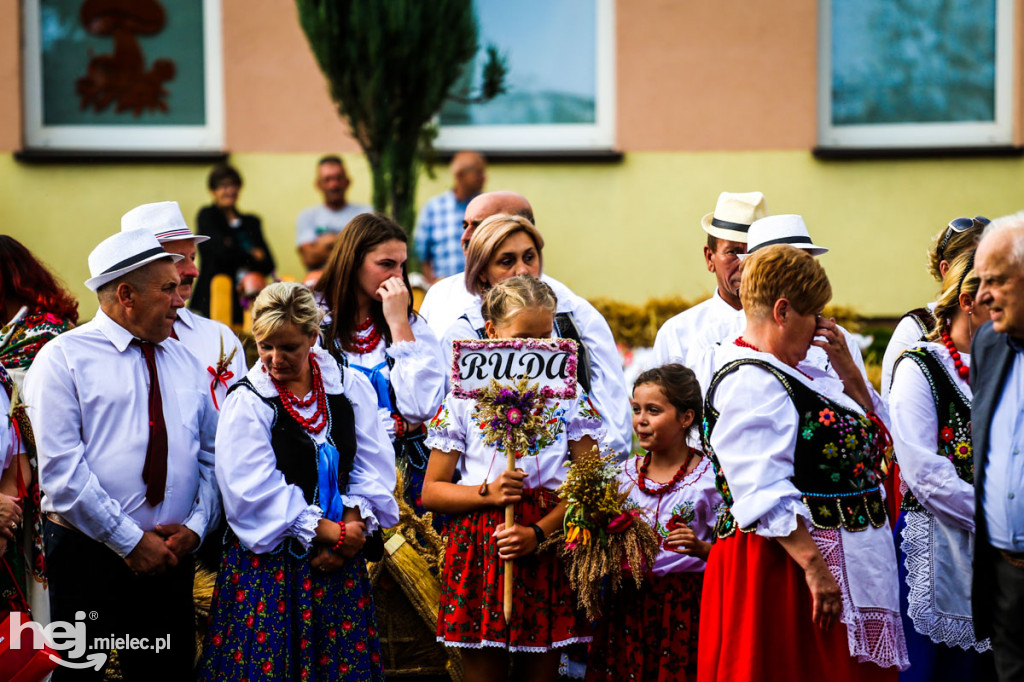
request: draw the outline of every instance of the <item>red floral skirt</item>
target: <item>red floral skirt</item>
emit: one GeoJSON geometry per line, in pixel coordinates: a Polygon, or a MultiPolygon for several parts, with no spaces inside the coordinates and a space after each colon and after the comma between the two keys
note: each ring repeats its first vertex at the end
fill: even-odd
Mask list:
{"type": "Polygon", "coordinates": [[[850,655],[845,624],[837,622],[826,632],[821,631],[812,621],[812,600],[803,571],[779,543],[751,533],[737,532],[734,536],[716,541],[706,565],[702,596],[697,679],[701,682],[745,682],[770,679],[792,682],[856,682],[897,681],[897,668],[883,668],[873,663],[860,663],[850,655]]]}
{"type": "MultiPolygon", "coordinates": [[[[539,652],[581,641],[589,641],[589,625],[575,607],[576,599],[570,587],[562,562],[554,550],[522,557],[514,562],[514,600],[510,627],[506,624],[503,612],[504,563],[499,557],[496,541],[492,536],[497,526],[504,522],[504,509],[494,508],[452,518],[448,528],[437,633],[438,640],[448,646],[476,648],[487,646],[506,648],[510,651],[539,652]]],[[[559,501],[552,491],[527,489],[515,510],[516,522],[524,526],[535,523],[549,513],[559,501]]]]}
{"type": "Polygon", "coordinates": [[[603,614],[596,623],[586,676],[587,682],[633,680],[665,682],[694,680],[696,675],[698,632],[703,572],[680,572],[647,576],[638,590],[631,577],[625,576],[618,592],[603,604],[603,614]]]}

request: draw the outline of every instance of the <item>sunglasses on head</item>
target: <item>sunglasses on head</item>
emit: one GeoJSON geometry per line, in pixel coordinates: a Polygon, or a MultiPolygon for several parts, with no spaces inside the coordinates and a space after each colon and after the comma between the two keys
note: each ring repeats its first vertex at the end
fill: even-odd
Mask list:
{"type": "Polygon", "coordinates": [[[953,235],[962,233],[976,225],[983,227],[989,224],[990,220],[982,216],[977,216],[973,218],[961,217],[956,218],[949,222],[943,238],[937,250],[940,261],[944,259],[944,251],[953,235]]]}

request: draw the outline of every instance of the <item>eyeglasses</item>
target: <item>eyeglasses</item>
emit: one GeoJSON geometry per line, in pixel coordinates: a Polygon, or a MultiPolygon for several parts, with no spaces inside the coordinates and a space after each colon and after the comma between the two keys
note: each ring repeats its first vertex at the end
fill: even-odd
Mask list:
{"type": "Polygon", "coordinates": [[[982,216],[977,216],[973,218],[961,217],[956,218],[949,222],[943,238],[937,250],[937,253],[939,261],[944,260],[944,252],[949,242],[954,234],[960,234],[975,226],[984,227],[990,223],[989,219],[982,216]]]}

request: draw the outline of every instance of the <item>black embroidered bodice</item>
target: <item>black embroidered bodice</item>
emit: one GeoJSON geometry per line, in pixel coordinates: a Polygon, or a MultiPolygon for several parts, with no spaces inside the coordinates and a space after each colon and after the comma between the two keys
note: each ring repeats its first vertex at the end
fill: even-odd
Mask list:
{"type": "MultiPolygon", "coordinates": [[[[974,481],[973,451],[971,437],[971,404],[956,384],[943,363],[930,349],[916,348],[904,352],[898,359],[894,367],[904,360],[911,361],[918,365],[929,384],[936,410],[938,425],[938,455],[945,457],[953,463],[959,479],[973,485],[974,481]]],[[[907,490],[901,503],[901,511],[926,511],[911,490],[907,490]]],[[[900,456],[896,453],[897,462],[900,456]]]]}
{"type": "MultiPolygon", "coordinates": [[[[706,393],[702,434],[705,450],[714,466],[717,486],[727,508],[719,517],[715,532],[719,538],[735,534],[737,524],[730,512],[733,500],[725,475],[710,442],[719,414],[712,401],[720,380],[743,365],[755,365],[769,372],[781,382],[800,415],[794,457],[794,474],[790,480],[801,493],[815,527],[829,529],[844,528],[851,531],[865,530],[869,525],[880,528],[886,521],[885,505],[879,487],[884,478],[881,468],[885,453],[879,445],[880,427],[867,417],[827,399],[768,363],[751,357],[729,363],[716,373],[706,393]]],[[[750,533],[754,527],[741,529],[750,533]]]]}

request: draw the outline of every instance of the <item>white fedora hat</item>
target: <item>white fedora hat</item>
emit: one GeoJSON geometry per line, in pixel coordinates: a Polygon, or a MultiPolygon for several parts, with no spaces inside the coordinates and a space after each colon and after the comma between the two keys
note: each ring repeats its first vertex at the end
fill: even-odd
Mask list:
{"type": "Polygon", "coordinates": [[[140,205],[121,216],[121,232],[141,229],[145,229],[153,233],[160,243],[190,239],[197,243],[209,240],[208,236],[197,235],[187,226],[177,201],[165,201],[140,205]]]}
{"type": "Polygon", "coordinates": [[[760,248],[777,244],[785,244],[805,250],[815,257],[828,252],[828,248],[816,245],[812,241],[802,216],[793,214],[781,214],[761,218],[753,223],[748,231],[747,253],[739,255],[741,259],[755,252],[760,248]]]}
{"type": "Polygon", "coordinates": [[[747,234],[749,227],[754,221],[767,215],[766,201],[762,192],[737,193],[723,192],[719,196],[714,212],[704,215],[701,222],[704,231],[718,238],[743,243],[748,241],[747,234]]]}
{"type": "Polygon", "coordinates": [[[174,263],[184,258],[181,254],[168,253],[149,230],[134,230],[115,234],[103,240],[89,255],[88,262],[92,277],[84,283],[93,293],[107,283],[112,281],[125,274],[156,260],[170,258],[174,263]]]}

